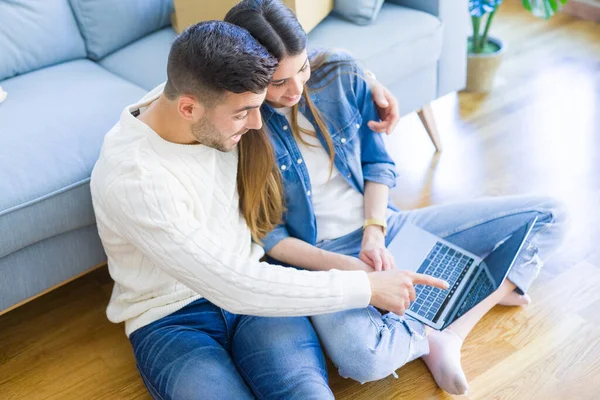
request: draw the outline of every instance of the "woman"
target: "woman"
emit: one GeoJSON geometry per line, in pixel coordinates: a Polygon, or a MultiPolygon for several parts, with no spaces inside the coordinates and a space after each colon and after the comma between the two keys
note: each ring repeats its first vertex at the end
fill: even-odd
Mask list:
{"type": "Polygon", "coordinates": [[[527,244],[503,285],[494,293],[443,331],[430,330],[414,319],[389,313],[383,314],[373,307],[311,317],[326,352],[339,369],[340,375],[364,382],[384,378],[409,361],[422,357],[440,387],[453,395],[466,393],[468,384],[460,363],[460,349],[466,336],[481,317],[495,305],[525,305],[531,300],[525,293],[541,268],[541,261],[560,240],[563,229],[563,212],[553,199],[534,197],[514,197],[483,199],[410,211],[398,211],[389,202],[389,189],[396,184],[395,164],[386,152],[382,137],[369,129],[367,122],[378,117],[361,69],[346,53],[307,53],[307,37],[293,13],[278,0],[243,0],[228,13],[224,20],[246,29],[280,61],[267,92],[266,101],[261,110],[272,149],[271,154],[264,137],[258,134],[245,135],[241,140],[238,184],[241,208],[256,241],[262,243],[268,256],[284,264],[307,269],[362,269],[366,271],[395,268],[394,259],[386,248],[404,222],[408,221],[478,255],[489,253],[497,244],[534,216],[539,217],[527,244]]]}

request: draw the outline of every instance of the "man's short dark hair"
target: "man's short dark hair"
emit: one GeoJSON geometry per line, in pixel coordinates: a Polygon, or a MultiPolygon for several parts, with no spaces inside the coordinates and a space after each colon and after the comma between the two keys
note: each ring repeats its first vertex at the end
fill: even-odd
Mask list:
{"type": "Polygon", "coordinates": [[[212,106],[225,92],[242,93],[248,92],[261,93],[266,89],[278,64],[277,60],[244,29],[232,24],[221,21],[205,21],[189,27],[177,37],[170,49],[167,68],[167,82],[163,93],[172,100],[181,95],[192,95],[205,105],[212,106]]]}

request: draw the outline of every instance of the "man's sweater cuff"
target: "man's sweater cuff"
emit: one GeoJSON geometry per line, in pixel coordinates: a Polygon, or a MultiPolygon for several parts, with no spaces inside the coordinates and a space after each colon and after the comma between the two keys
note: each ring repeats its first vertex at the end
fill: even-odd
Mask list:
{"type": "Polygon", "coordinates": [[[360,308],[364,308],[369,305],[371,298],[371,291],[370,282],[366,272],[362,271],[346,271],[342,272],[340,271],[343,277],[343,289],[344,303],[349,309],[360,308]]]}

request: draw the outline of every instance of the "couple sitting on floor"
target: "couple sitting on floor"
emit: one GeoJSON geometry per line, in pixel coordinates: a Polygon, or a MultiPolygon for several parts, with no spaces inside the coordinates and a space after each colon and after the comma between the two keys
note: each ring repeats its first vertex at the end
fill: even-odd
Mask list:
{"type": "Polygon", "coordinates": [[[347,54],[333,51],[307,52],[307,37],[293,13],[279,0],[243,0],[229,11],[224,21],[202,22],[187,29],[174,41],[168,59],[167,82],[124,110],[119,121],[108,133],[92,175],[91,188],[98,227],[115,285],[107,313],[111,321],[124,323],[147,391],[156,399],[332,398],[322,347],[343,376],[362,382],[383,379],[411,360],[422,357],[440,388],[452,394],[464,394],[469,387],[459,359],[463,339],[493,305],[522,305],[531,301],[526,293],[548,255],[561,239],[565,220],[561,206],[554,199],[533,196],[490,198],[401,212],[389,203],[389,190],[396,182],[395,167],[378,132],[394,128],[398,114],[395,99],[347,54]],[[431,330],[403,313],[414,299],[416,283],[446,288],[446,282],[424,275],[398,269],[386,246],[407,221],[483,256],[534,215],[539,218],[514,267],[501,288],[443,331],[431,330]]]}

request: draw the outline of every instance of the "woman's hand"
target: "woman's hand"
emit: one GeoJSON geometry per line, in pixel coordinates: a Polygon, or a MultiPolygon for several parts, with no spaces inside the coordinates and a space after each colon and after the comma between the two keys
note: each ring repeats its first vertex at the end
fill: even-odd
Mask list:
{"type": "Polygon", "coordinates": [[[369,128],[375,132],[385,132],[389,135],[393,132],[400,118],[398,102],[395,96],[384,86],[375,79],[367,79],[367,82],[371,90],[373,99],[377,109],[381,121],[369,121],[368,124],[369,128]]]}
{"type": "Polygon", "coordinates": [[[359,255],[359,259],[370,266],[376,271],[382,271],[396,269],[395,262],[393,255],[389,252],[385,246],[385,237],[382,228],[376,225],[366,226],[363,235],[363,239],[361,247],[361,251],[359,255]]]}

